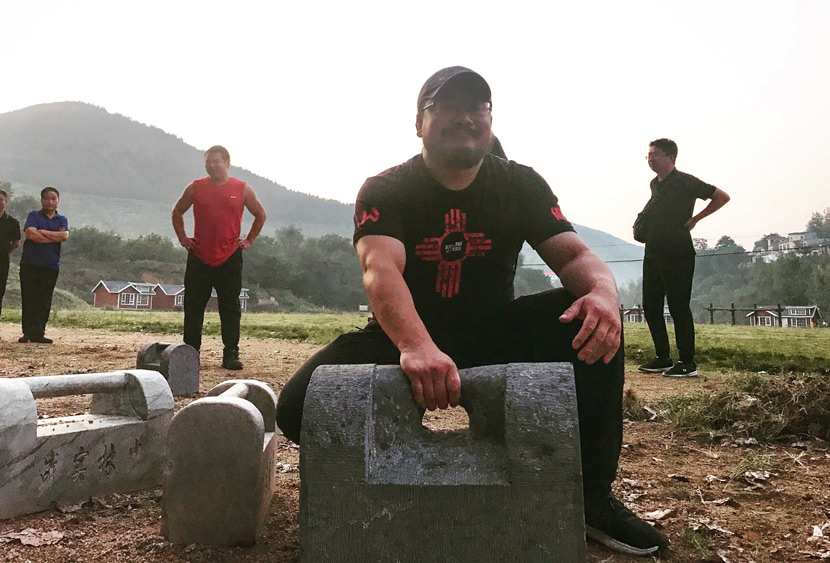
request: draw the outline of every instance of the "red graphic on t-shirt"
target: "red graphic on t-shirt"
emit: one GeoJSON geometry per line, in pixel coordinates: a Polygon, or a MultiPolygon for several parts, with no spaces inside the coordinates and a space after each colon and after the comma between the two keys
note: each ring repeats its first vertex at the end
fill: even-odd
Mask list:
{"type": "Polygon", "coordinates": [[[554,217],[559,220],[566,221],[567,221],[559,206],[554,206],[556,207],[551,207],[551,212],[554,217]]]}
{"type": "Polygon", "coordinates": [[[357,228],[361,227],[365,222],[370,221],[376,222],[379,218],[379,213],[376,208],[372,207],[370,213],[365,209],[362,210],[359,217],[356,213],[354,219],[356,227],[357,228]]]}
{"type": "Polygon", "coordinates": [[[424,238],[422,243],[416,245],[415,255],[426,261],[439,261],[436,283],[436,292],[440,293],[442,297],[453,297],[459,293],[462,261],[471,256],[483,256],[487,251],[492,249],[492,241],[482,233],[466,233],[466,213],[462,213],[459,209],[452,209],[445,216],[445,232],[441,236],[424,238]]]}

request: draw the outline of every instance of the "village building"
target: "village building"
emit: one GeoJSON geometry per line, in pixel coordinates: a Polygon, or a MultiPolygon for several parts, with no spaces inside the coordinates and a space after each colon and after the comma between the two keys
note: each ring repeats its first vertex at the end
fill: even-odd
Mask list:
{"type": "MultiPolygon", "coordinates": [[[[174,310],[181,311],[184,303],[185,286],[180,284],[158,284],[139,282],[100,280],[92,290],[93,296],[93,303],[94,307],[124,310],[174,310]]],[[[248,288],[242,288],[239,296],[241,311],[246,313],[249,297],[249,292],[248,288]]],[[[218,310],[218,305],[216,291],[212,290],[210,299],[205,310],[214,311],[218,310]]]]}
{"type": "Polygon", "coordinates": [[[813,304],[809,306],[787,306],[779,309],[777,306],[762,306],[746,315],[751,326],[789,327],[790,328],[816,328],[822,326],[822,320],[819,308],[813,304]]]}

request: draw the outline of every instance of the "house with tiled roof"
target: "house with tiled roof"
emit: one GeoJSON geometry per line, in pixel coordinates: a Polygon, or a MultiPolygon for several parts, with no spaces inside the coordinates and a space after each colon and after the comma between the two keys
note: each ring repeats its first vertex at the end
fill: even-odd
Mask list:
{"type": "MultiPolygon", "coordinates": [[[[151,283],[105,280],[100,280],[92,290],[93,296],[93,305],[100,308],[107,308],[123,310],[179,310],[183,309],[185,288],[182,284],[157,284],[151,283]]],[[[248,288],[242,288],[239,296],[241,311],[246,313],[249,297],[249,292],[248,288]]],[[[210,299],[205,310],[214,311],[218,309],[216,290],[212,290],[210,299]]]]}
{"type": "Polygon", "coordinates": [[[822,325],[822,320],[819,307],[815,305],[802,305],[798,306],[788,306],[784,307],[772,306],[761,306],[746,315],[751,326],[765,326],[799,328],[816,328],[822,325]]]}

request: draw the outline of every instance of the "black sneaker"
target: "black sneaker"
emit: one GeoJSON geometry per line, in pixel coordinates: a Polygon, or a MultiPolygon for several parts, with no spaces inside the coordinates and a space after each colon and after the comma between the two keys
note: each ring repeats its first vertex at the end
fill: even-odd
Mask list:
{"type": "Polygon", "coordinates": [[[669,370],[665,371],[663,375],[667,377],[696,377],[698,374],[697,365],[693,362],[686,363],[688,362],[677,361],[669,370]]]}
{"type": "Polygon", "coordinates": [[[20,343],[26,343],[30,342],[30,338],[26,335],[25,334],[19,338],[18,341],[20,343]]]}
{"type": "Polygon", "coordinates": [[[53,340],[44,336],[39,336],[41,337],[31,337],[28,341],[35,343],[48,344],[52,344],[53,340]]]}
{"type": "Polygon", "coordinates": [[[223,358],[222,367],[229,370],[239,370],[243,369],[243,365],[239,358],[238,354],[238,350],[234,350],[223,354],[223,358]]]}
{"type": "Polygon", "coordinates": [[[635,555],[650,555],[667,548],[669,543],[668,538],[659,530],[642,520],[620,502],[609,491],[585,495],[585,510],[586,536],[612,549],[620,552],[635,555]]]}
{"type": "Polygon", "coordinates": [[[672,360],[669,358],[655,358],[648,362],[638,366],[639,371],[646,373],[662,373],[669,369],[673,366],[672,360]]]}

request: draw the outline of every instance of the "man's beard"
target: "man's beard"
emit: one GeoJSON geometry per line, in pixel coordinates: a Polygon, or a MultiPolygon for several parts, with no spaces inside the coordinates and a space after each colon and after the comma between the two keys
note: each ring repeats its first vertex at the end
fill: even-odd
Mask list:
{"type": "Polygon", "coordinates": [[[476,150],[468,148],[460,148],[443,153],[439,155],[444,165],[449,168],[464,170],[472,168],[478,164],[483,158],[487,154],[487,150],[476,150]]]}
{"type": "MultiPolygon", "coordinates": [[[[436,155],[447,168],[463,170],[469,169],[479,164],[489,150],[489,142],[481,148],[475,148],[463,147],[440,150],[438,150],[436,155]]],[[[476,133],[470,132],[471,135],[477,138],[484,134],[481,132],[476,133]]],[[[446,131],[442,136],[454,135],[454,131],[446,131]]]]}

